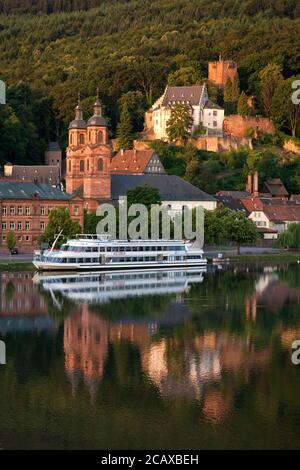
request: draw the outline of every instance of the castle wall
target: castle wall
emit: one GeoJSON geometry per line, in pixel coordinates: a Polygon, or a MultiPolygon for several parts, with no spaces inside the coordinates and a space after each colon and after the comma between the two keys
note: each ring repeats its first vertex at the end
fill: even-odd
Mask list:
{"type": "Polygon", "coordinates": [[[272,122],[268,118],[256,117],[245,117],[238,115],[230,115],[225,117],[223,127],[224,132],[228,135],[239,138],[246,138],[247,129],[253,128],[254,134],[253,138],[257,138],[257,131],[270,134],[274,132],[274,128],[272,122]]]}

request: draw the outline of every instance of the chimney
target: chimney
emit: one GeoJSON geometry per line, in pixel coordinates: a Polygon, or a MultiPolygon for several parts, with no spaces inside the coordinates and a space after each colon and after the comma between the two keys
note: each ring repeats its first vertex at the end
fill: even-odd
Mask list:
{"type": "Polygon", "coordinates": [[[253,193],[255,197],[258,197],[259,196],[258,185],[258,171],[255,171],[254,175],[253,186],[253,193]]]}
{"type": "Polygon", "coordinates": [[[136,149],[134,149],[133,152],[134,154],[134,158],[136,158],[136,149]]]}
{"type": "Polygon", "coordinates": [[[250,193],[251,195],[252,193],[252,175],[250,174],[248,174],[246,187],[246,191],[250,193]]]}
{"type": "Polygon", "coordinates": [[[125,149],[121,148],[121,156],[125,155],[124,154],[124,150],[125,149]]]}

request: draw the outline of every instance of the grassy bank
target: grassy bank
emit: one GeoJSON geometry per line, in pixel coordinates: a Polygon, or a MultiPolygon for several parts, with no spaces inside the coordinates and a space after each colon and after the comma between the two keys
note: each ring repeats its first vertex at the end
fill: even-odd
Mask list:
{"type": "Polygon", "coordinates": [[[259,262],[278,263],[295,262],[293,263],[300,262],[300,252],[295,253],[285,252],[280,253],[260,254],[244,254],[232,256],[229,257],[231,262],[245,262],[254,263],[259,262]]]}
{"type": "Polygon", "coordinates": [[[17,261],[19,262],[14,261],[0,260],[0,272],[7,271],[15,272],[18,271],[34,271],[35,269],[33,264],[29,261],[17,261]]]}

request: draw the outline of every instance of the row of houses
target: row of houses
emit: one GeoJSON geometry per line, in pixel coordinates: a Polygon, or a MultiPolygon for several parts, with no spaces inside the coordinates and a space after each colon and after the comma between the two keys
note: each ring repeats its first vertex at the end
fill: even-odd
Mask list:
{"type": "Polygon", "coordinates": [[[300,222],[300,195],[290,195],[282,182],[279,178],[271,179],[263,182],[260,192],[258,185],[258,171],[251,175],[249,175],[245,191],[221,191],[217,193],[216,198],[220,204],[233,210],[243,211],[248,218],[252,220],[264,240],[276,240],[280,234],[286,230],[291,223],[296,222],[300,222]]]}

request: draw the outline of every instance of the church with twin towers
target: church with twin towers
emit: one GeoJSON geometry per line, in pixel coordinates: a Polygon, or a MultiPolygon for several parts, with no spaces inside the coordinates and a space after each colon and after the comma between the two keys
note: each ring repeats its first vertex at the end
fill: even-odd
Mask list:
{"type": "Polygon", "coordinates": [[[121,149],[115,156],[109,136],[107,120],[103,117],[101,103],[98,93],[93,107],[93,114],[88,120],[84,120],[83,111],[79,96],[75,112],[75,119],[70,122],[68,133],[68,145],[66,153],[66,192],[72,195],[76,194],[83,199],[84,209],[90,212],[95,212],[100,204],[104,202],[118,203],[126,195],[128,190],[138,187],[149,187],[156,188],[160,195],[162,203],[167,206],[171,216],[179,212],[186,206],[191,209],[200,205],[209,210],[214,210],[216,206],[216,199],[176,175],[167,175],[160,158],[152,148],[146,148],[142,150],[132,149],[121,149]]]}

